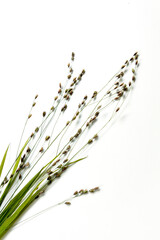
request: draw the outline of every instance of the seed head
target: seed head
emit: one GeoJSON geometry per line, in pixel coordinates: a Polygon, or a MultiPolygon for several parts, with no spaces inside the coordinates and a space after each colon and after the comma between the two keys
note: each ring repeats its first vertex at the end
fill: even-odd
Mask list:
{"type": "Polygon", "coordinates": [[[66,100],[69,101],[70,99],[69,95],[67,95],[66,100]]]}
{"type": "Polygon", "coordinates": [[[47,173],[48,175],[52,175],[50,174],[54,173],[50,170],[48,170],[47,173]]]}
{"type": "Polygon", "coordinates": [[[73,69],[71,67],[69,72],[72,73],[73,73],[73,69]]]}
{"type": "Polygon", "coordinates": [[[62,107],[61,112],[63,112],[67,109],[67,105],[66,104],[62,107]]]}
{"type": "Polygon", "coordinates": [[[82,130],[81,128],[79,129],[78,130],[78,134],[81,134],[82,130]]]}
{"type": "Polygon", "coordinates": [[[58,96],[55,96],[54,100],[56,101],[58,98],[58,96]]]}
{"type": "Polygon", "coordinates": [[[97,117],[99,116],[99,112],[97,111],[95,114],[96,118],[97,117]]]}
{"type": "Polygon", "coordinates": [[[133,83],[134,82],[135,82],[136,79],[134,75],[132,78],[133,83]]]}
{"type": "Polygon", "coordinates": [[[67,121],[66,124],[67,127],[70,123],[70,121],[67,121]]]}
{"type": "Polygon", "coordinates": [[[58,90],[58,94],[61,94],[62,91],[61,88],[58,90]]]}
{"type": "Polygon", "coordinates": [[[82,71],[82,75],[84,75],[85,74],[85,70],[83,69],[82,71]]]}
{"type": "Polygon", "coordinates": [[[36,134],[39,130],[39,129],[38,126],[35,130],[36,134]]]}
{"type": "Polygon", "coordinates": [[[32,105],[33,108],[36,104],[36,103],[35,101],[32,105]]]}
{"type": "Polygon", "coordinates": [[[28,153],[32,150],[28,147],[26,151],[28,153]]]}
{"type": "Polygon", "coordinates": [[[95,98],[97,95],[98,94],[97,91],[93,91],[95,92],[93,93],[92,98],[95,98]]]}
{"type": "Polygon", "coordinates": [[[138,54],[138,52],[135,52],[133,56],[139,55],[138,54]]]}
{"type": "Polygon", "coordinates": [[[32,114],[29,114],[28,117],[28,119],[32,117],[32,114]]]}
{"type": "Polygon", "coordinates": [[[93,139],[96,139],[94,140],[98,139],[98,134],[95,134],[93,137],[93,139]]]}
{"type": "Polygon", "coordinates": [[[67,202],[69,201],[65,202],[66,205],[71,205],[71,202],[67,202]]]}
{"type": "Polygon", "coordinates": [[[76,114],[72,119],[73,122],[76,118],[76,114]]]}
{"type": "Polygon", "coordinates": [[[78,191],[75,191],[73,195],[77,195],[78,193],[78,191]]]}
{"type": "Polygon", "coordinates": [[[116,110],[117,113],[120,109],[119,106],[116,110]]]}
{"type": "Polygon", "coordinates": [[[90,138],[88,141],[88,144],[92,144],[93,142],[92,138],[91,140],[90,138]]]}
{"type": "Polygon", "coordinates": [[[71,148],[71,146],[69,145],[66,150],[69,151],[71,148]]]}
{"type": "Polygon", "coordinates": [[[46,136],[45,139],[45,141],[48,141],[50,138],[50,136],[46,136]]]}
{"type": "Polygon", "coordinates": [[[135,56],[135,60],[137,60],[139,56],[138,54],[135,56]]]}
{"type": "Polygon", "coordinates": [[[46,116],[46,112],[44,111],[42,115],[43,115],[44,118],[46,116]]]}
{"type": "Polygon", "coordinates": [[[34,133],[33,132],[30,136],[31,138],[34,137],[34,133]]]}
{"type": "Polygon", "coordinates": [[[42,153],[44,150],[42,146],[41,149],[38,151],[42,153]]]}
{"type": "Polygon", "coordinates": [[[128,60],[127,59],[125,63],[128,67],[129,63],[128,60]]]}
{"type": "Polygon", "coordinates": [[[53,105],[51,108],[51,111],[54,111],[55,109],[53,105]]]}
{"type": "Polygon", "coordinates": [[[65,163],[69,160],[67,159],[66,159],[62,162],[65,163]]]}
{"type": "Polygon", "coordinates": [[[38,97],[38,93],[35,97],[36,100],[38,97]]]}
{"type": "Polygon", "coordinates": [[[121,72],[120,75],[122,78],[124,76],[124,72],[121,72]]]}

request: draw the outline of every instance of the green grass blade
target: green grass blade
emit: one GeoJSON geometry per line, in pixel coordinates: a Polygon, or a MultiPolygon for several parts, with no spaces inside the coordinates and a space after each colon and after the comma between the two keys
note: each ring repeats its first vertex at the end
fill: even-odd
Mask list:
{"type": "Polygon", "coordinates": [[[0,167],[0,176],[1,176],[3,169],[6,158],[9,147],[9,144],[8,146],[3,157],[0,167]]]}
{"type": "Polygon", "coordinates": [[[32,191],[25,201],[21,204],[13,214],[4,221],[0,228],[0,240],[4,235],[12,226],[16,220],[24,211],[33,201],[35,198],[33,200],[33,195],[37,188],[38,184],[32,191]]]}
{"type": "Polygon", "coordinates": [[[22,154],[29,141],[29,139],[28,139],[22,148],[19,155],[16,160],[14,166],[12,173],[14,175],[16,175],[14,177],[10,179],[0,199],[0,207],[3,202],[5,198],[13,184],[16,179],[17,176],[16,171],[18,166],[21,159],[22,154]]]}
{"type": "Polygon", "coordinates": [[[17,193],[17,194],[8,204],[3,211],[0,216],[0,227],[6,219],[14,212],[21,202],[24,197],[30,190],[39,178],[39,176],[41,172],[41,169],[27,184],[23,187],[19,193],[17,193]]]}

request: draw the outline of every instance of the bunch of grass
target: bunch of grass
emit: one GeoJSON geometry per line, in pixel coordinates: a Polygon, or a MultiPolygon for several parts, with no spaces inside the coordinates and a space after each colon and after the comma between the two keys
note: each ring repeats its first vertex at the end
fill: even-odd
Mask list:
{"type": "MultiPolygon", "coordinates": [[[[16,157],[12,164],[2,179],[0,187],[0,238],[6,234],[8,230],[12,227],[25,210],[35,201],[44,194],[49,185],[56,181],[72,166],[87,157],[83,155],[90,145],[96,142],[103,131],[118,114],[130,93],[136,80],[137,69],[139,65],[138,60],[139,56],[137,52],[130,59],[126,61],[114,76],[99,90],[94,91],[90,97],[85,94],[77,106],[76,110],[69,108],[72,98],[85,74],[84,68],[77,77],[73,76],[73,63],[76,55],[72,52],[71,61],[68,65],[68,74],[65,84],[59,83],[59,88],[48,113],[45,111],[42,112],[42,120],[26,140],[24,136],[28,122],[32,119],[33,110],[36,106],[38,95],[35,96],[21,135],[16,157]],[[72,115],[68,118],[67,111],[72,115]],[[49,159],[45,163],[44,158],[49,159]],[[126,76],[129,72],[131,77],[126,76]],[[46,156],[49,151],[50,155],[46,156]],[[52,156],[50,160],[48,156],[52,156]]],[[[93,193],[100,189],[97,187],[89,190],[83,190],[77,191],[73,194],[72,198],[85,194],[89,192],[93,193]]],[[[6,150],[0,166],[0,178],[2,175],[4,165],[7,158],[8,146],[6,150]]],[[[65,205],[70,205],[70,201],[64,201],[65,205]]]]}

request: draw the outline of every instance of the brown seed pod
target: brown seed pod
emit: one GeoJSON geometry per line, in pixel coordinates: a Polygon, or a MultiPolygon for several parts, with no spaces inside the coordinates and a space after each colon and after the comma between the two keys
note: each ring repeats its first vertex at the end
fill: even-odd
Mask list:
{"type": "Polygon", "coordinates": [[[68,152],[71,148],[71,147],[70,144],[66,149],[68,152]]]}
{"type": "Polygon", "coordinates": [[[139,56],[138,54],[135,56],[135,60],[137,60],[139,56]]]}
{"type": "Polygon", "coordinates": [[[90,138],[88,141],[88,144],[92,144],[93,142],[92,138],[91,140],[90,138]]]}
{"type": "Polygon", "coordinates": [[[66,124],[67,127],[70,123],[70,121],[67,121],[66,124]]]}
{"type": "Polygon", "coordinates": [[[38,97],[38,93],[35,97],[36,100],[38,97]]]}
{"type": "Polygon", "coordinates": [[[33,108],[36,104],[36,103],[35,101],[32,105],[33,108]]]}
{"type": "Polygon", "coordinates": [[[28,153],[30,153],[31,149],[28,147],[26,151],[28,153]]]}
{"type": "Polygon", "coordinates": [[[68,159],[66,159],[62,162],[64,163],[68,162],[68,159]]]}
{"type": "Polygon", "coordinates": [[[31,138],[34,137],[34,133],[33,132],[30,136],[31,138]]]}
{"type": "Polygon", "coordinates": [[[38,126],[35,130],[36,134],[39,130],[39,129],[38,126]]]}
{"type": "Polygon", "coordinates": [[[117,113],[120,109],[119,106],[116,110],[117,113]]]}
{"type": "Polygon", "coordinates": [[[75,191],[73,195],[77,195],[78,193],[78,191],[75,191]]]}
{"type": "Polygon", "coordinates": [[[134,82],[135,82],[136,79],[134,75],[132,78],[133,83],[134,82]]]}
{"type": "Polygon", "coordinates": [[[97,117],[99,116],[99,112],[97,111],[95,114],[96,118],[97,117]]]}
{"type": "Polygon", "coordinates": [[[41,149],[38,151],[42,153],[44,150],[42,146],[41,149]]]}
{"type": "Polygon", "coordinates": [[[68,201],[64,203],[67,205],[71,205],[71,202],[68,201]]]}
{"type": "Polygon", "coordinates": [[[119,97],[115,97],[114,100],[116,101],[120,99],[119,97]]]}
{"type": "Polygon", "coordinates": [[[75,115],[72,119],[73,122],[76,118],[76,117],[75,115]]]}
{"type": "Polygon", "coordinates": [[[46,115],[46,112],[45,111],[42,113],[43,117],[47,116],[46,115]]]}
{"type": "Polygon", "coordinates": [[[56,101],[58,98],[58,96],[55,96],[54,100],[56,101]]]}
{"type": "Polygon", "coordinates": [[[79,128],[77,132],[79,133],[77,134],[81,134],[82,130],[81,128],[80,129],[79,128]]]}
{"type": "Polygon", "coordinates": [[[50,136],[46,136],[45,139],[45,141],[48,141],[50,138],[50,136]]]}
{"type": "Polygon", "coordinates": [[[28,117],[28,119],[32,117],[32,114],[29,114],[28,117]]]}
{"type": "Polygon", "coordinates": [[[98,134],[95,134],[93,137],[93,139],[98,139],[98,134]]]}
{"type": "Polygon", "coordinates": [[[51,109],[52,113],[53,112],[55,108],[52,106],[51,109]]]}
{"type": "Polygon", "coordinates": [[[128,60],[127,59],[125,63],[128,67],[129,63],[128,60]]]}
{"type": "Polygon", "coordinates": [[[62,91],[61,88],[58,90],[58,94],[61,94],[62,91]]]}

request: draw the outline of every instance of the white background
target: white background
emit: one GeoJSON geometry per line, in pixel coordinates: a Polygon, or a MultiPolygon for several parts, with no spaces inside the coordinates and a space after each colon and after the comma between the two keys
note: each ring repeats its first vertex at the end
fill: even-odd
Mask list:
{"type": "Polygon", "coordinates": [[[1,158],[6,147],[11,142],[10,159],[18,142],[18,139],[33,98],[37,92],[40,96],[39,103],[46,106],[56,94],[58,83],[63,80],[67,73],[66,66],[73,50],[76,54],[76,66],[80,69],[85,68],[87,72],[84,81],[85,94],[90,89],[94,90],[104,84],[119,68],[126,59],[131,57],[135,51],[139,51],[141,62],[135,89],[124,112],[117,121],[89,153],[89,158],[73,167],[48,193],[44,198],[31,208],[24,218],[64,199],[69,196],[77,189],[93,187],[97,185],[101,186],[101,191],[93,196],[88,196],[73,200],[72,206],[68,207],[64,205],[59,206],[23,225],[14,229],[6,236],[6,240],[17,239],[52,239],[63,240],[82,239],[89,240],[93,239],[110,240],[160,240],[160,156],[159,149],[160,127],[160,17],[160,6],[158,0],[120,0],[78,1],[74,0],[44,1],[13,1],[0,1],[0,156],[1,158]]]}

